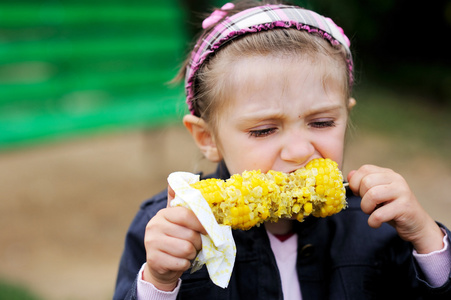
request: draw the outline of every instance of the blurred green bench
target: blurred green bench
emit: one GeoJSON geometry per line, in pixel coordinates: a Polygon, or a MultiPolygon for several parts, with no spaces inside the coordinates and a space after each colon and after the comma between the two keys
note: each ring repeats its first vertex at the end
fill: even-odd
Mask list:
{"type": "Polygon", "coordinates": [[[184,57],[187,35],[185,28],[185,14],[179,3],[173,0],[131,0],[127,1],[111,0],[50,0],[46,1],[17,0],[0,2],[0,149],[32,142],[39,142],[45,139],[81,134],[88,131],[111,130],[117,128],[150,127],[171,121],[183,112],[183,91],[180,87],[172,89],[165,84],[175,75],[184,57]]]}

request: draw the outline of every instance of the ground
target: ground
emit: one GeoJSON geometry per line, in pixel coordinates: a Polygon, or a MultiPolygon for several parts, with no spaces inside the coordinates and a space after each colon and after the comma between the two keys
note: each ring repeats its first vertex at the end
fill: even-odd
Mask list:
{"type": "MultiPolygon", "coordinates": [[[[0,153],[0,225],[2,229],[0,233],[0,279],[20,284],[29,288],[44,299],[111,299],[113,292],[116,274],[126,231],[141,202],[150,196],[164,188],[167,175],[174,171],[185,171],[212,170],[213,166],[204,161],[183,127],[174,126],[162,129],[98,135],[56,142],[0,153]]],[[[450,161],[429,153],[426,148],[405,141],[374,133],[354,131],[349,140],[346,153],[344,174],[366,162],[392,168],[404,175],[425,208],[433,218],[451,227],[451,196],[451,168],[450,161]]]]}

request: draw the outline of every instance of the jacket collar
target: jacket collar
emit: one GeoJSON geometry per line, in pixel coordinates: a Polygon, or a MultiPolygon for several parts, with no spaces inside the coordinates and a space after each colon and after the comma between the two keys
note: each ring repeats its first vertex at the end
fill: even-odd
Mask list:
{"type": "Polygon", "coordinates": [[[201,179],[213,178],[225,180],[229,178],[231,176],[226,166],[224,161],[222,159],[222,161],[218,163],[216,170],[212,173],[205,176],[204,176],[202,172],[200,173],[201,179]]]}

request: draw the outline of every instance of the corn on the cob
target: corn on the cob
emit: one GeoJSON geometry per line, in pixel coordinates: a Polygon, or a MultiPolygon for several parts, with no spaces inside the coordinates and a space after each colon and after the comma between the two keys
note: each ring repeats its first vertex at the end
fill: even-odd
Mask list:
{"type": "Polygon", "coordinates": [[[259,171],[245,171],[241,175],[237,174],[233,175],[226,181],[218,179],[205,179],[190,185],[200,191],[210,206],[215,217],[219,224],[229,225],[234,229],[247,230],[266,221],[276,222],[279,218],[295,217],[299,221],[303,221],[304,217],[311,215],[318,217],[325,217],[337,213],[347,206],[343,179],[337,163],[329,159],[313,159],[303,168],[289,174],[269,170],[266,174],[259,171]]]}

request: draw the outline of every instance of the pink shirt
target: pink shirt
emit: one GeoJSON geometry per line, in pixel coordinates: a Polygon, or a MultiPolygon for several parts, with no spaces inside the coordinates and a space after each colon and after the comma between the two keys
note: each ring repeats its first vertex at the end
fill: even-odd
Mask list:
{"type": "Polygon", "coordinates": [[[296,268],[297,252],[297,246],[298,238],[297,234],[294,234],[283,242],[281,241],[271,233],[267,232],[270,242],[272,250],[274,254],[279,271],[280,276],[282,284],[282,288],[284,297],[284,300],[289,300],[302,299],[298,276],[296,268]]]}

